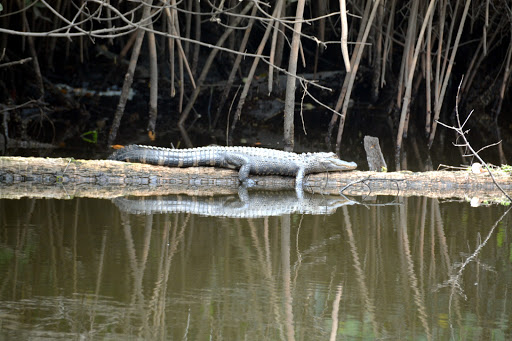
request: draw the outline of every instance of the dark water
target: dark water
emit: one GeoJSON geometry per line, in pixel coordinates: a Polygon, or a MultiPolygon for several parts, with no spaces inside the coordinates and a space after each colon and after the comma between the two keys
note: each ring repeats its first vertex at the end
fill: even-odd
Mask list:
{"type": "Polygon", "coordinates": [[[512,239],[510,214],[497,223],[507,208],[496,206],[472,208],[468,203],[442,201],[426,198],[400,198],[396,205],[378,207],[359,205],[343,206],[330,216],[292,214],[279,217],[244,219],[199,216],[185,213],[138,215],[122,213],[111,201],[92,199],[54,200],[0,200],[0,340],[90,339],[249,340],[355,340],[363,339],[444,340],[506,340],[512,338],[512,239]]]}

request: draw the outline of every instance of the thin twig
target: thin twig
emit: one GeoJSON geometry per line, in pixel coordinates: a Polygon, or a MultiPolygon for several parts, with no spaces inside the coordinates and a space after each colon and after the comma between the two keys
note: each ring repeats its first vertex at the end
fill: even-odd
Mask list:
{"type": "Polygon", "coordinates": [[[27,62],[32,61],[32,57],[28,57],[23,59],[11,62],[7,62],[7,63],[0,64],[0,68],[9,67],[20,64],[23,64],[27,62]]]}
{"type": "Polygon", "coordinates": [[[479,162],[484,166],[488,173],[491,177],[494,183],[497,187],[505,196],[512,203],[512,198],[506,192],[497,182],[489,166],[479,155],[472,147],[466,137],[467,131],[464,131],[463,128],[467,121],[467,118],[462,126],[460,123],[460,118],[458,108],[459,98],[459,94],[462,83],[462,79],[460,83],[459,83],[455,107],[455,113],[458,125],[458,127],[450,126],[439,121],[436,122],[449,129],[455,130],[459,137],[464,140],[464,144],[457,144],[458,146],[462,146],[467,148],[471,152],[470,156],[471,155],[478,159],[479,162]]]}

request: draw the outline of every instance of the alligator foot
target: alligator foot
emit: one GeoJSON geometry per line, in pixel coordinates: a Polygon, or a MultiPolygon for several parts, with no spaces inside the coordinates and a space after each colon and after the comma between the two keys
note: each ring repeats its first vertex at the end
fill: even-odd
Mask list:
{"type": "Polygon", "coordinates": [[[303,201],[304,197],[304,191],[302,187],[296,186],[295,189],[298,201],[301,202],[303,201]]]}
{"type": "Polygon", "coordinates": [[[240,186],[238,189],[238,194],[240,202],[246,205],[249,201],[249,194],[246,186],[240,186]]]}
{"type": "Polygon", "coordinates": [[[248,178],[246,179],[242,181],[241,180],[241,185],[246,188],[250,188],[255,186],[256,185],[256,181],[255,181],[251,179],[248,178]]]}

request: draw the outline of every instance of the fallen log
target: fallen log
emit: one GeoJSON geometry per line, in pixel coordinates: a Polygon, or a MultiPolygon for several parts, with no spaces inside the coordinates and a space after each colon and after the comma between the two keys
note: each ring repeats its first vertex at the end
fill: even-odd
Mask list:
{"type": "MultiPolygon", "coordinates": [[[[177,194],[198,195],[208,195],[237,193],[239,186],[237,171],[208,167],[174,168],[105,160],[77,160],[68,158],[0,157],[0,198],[68,198],[77,197],[112,198],[131,195],[138,196],[177,194]]],[[[477,197],[483,200],[499,200],[503,195],[487,173],[476,174],[466,171],[396,172],[382,173],[363,171],[311,174],[305,178],[305,191],[314,193],[337,194],[345,187],[343,194],[352,196],[381,195],[404,196],[421,196],[441,198],[470,198],[477,197]]],[[[281,190],[294,188],[294,178],[278,176],[250,176],[255,182],[254,190],[281,190]]],[[[512,191],[512,177],[508,172],[496,171],[495,179],[506,192],[512,191]]]]}

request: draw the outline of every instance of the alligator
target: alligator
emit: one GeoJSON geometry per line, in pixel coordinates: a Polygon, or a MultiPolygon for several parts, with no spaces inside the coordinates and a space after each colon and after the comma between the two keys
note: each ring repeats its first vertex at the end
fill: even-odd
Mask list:
{"type": "Polygon", "coordinates": [[[291,214],[329,215],[335,213],[337,209],[342,206],[355,204],[356,202],[341,196],[328,196],[316,194],[306,194],[303,200],[297,200],[294,192],[288,191],[277,192],[269,191],[256,191],[247,196],[228,195],[202,196],[175,195],[144,197],[120,197],[112,199],[113,203],[117,206],[120,211],[131,214],[142,214],[189,213],[204,216],[222,217],[243,219],[248,218],[259,218],[271,216],[281,216],[291,214]]]}
{"type": "Polygon", "coordinates": [[[233,146],[234,147],[213,146],[184,149],[173,149],[140,145],[130,145],[113,153],[108,159],[112,160],[145,163],[155,165],[175,167],[185,167],[208,166],[235,169],[239,170],[239,180],[245,186],[249,187],[254,184],[249,178],[249,174],[258,175],[272,175],[295,176],[295,186],[297,194],[302,193],[305,174],[333,171],[353,170],[357,168],[357,163],[340,160],[334,153],[319,152],[315,153],[304,153],[300,154],[265,148],[233,146]]]}

